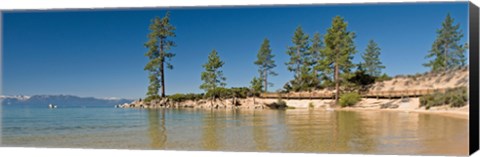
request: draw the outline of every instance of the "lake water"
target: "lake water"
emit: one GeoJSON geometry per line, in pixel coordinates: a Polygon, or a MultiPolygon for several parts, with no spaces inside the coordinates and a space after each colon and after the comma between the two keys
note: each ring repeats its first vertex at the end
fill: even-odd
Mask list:
{"type": "Polygon", "coordinates": [[[2,113],[2,146],[77,148],[151,149],[174,150],[205,150],[228,151],[267,152],[297,152],[330,153],[389,154],[459,155],[467,155],[468,149],[468,120],[437,115],[400,112],[374,111],[349,111],[295,110],[212,110],[190,109],[163,109],[155,110],[108,108],[63,108],[53,109],[34,107],[3,106],[2,113]]]}

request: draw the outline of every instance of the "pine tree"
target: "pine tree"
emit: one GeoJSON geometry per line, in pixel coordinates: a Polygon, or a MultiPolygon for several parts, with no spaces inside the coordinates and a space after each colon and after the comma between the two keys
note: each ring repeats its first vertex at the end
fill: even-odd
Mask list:
{"type": "Polygon", "coordinates": [[[462,45],[459,43],[464,34],[459,30],[460,24],[454,25],[454,19],[448,13],[442,25],[442,29],[437,30],[437,37],[432,45],[431,49],[425,58],[434,58],[428,62],[423,65],[427,67],[430,67],[432,71],[445,71],[449,69],[466,65],[466,60],[465,51],[467,48],[466,44],[462,45]]]}
{"type": "Polygon", "coordinates": [[[254,95],[256,95],[262,92],[263,92],[263,86],[262,82],[263,82],[261,78],[254,77],[250,83],[251,83],[251,86],[250,87],[254,95]]]}
{"type": "Polygon", "coordinates": [[[321,59],[323,59],[321,55],[321,52],[325,47],[321,37],[320,33],[316,32],[311,40],[311,44],[312,43],[309,50],[309,56],[311,56],[311,57],[307,59],[308,64],[314,67],[318,64],[318,60],[321,59]]]}
{"type": "Polygon", "coordinates": [[[324,58],[322,54],[322,50],[323,52],[325,47],[321,37],[320,33],[316,32],[313,37],[311,41],[311,46],[309,50],[309,57],[307,58],[308,66],[311,67],[312,72],[309,72],[311,76],[310,75],[311,81],[310,86],[315,87],[315,88],[320,87],[321,80],[318,78],[324,74],[320,71],[319,72],[321,61],[325,59],[324,58]]]}
{"type": "Polygon", "coordinates": [[[297,91],[305,90],[309,89],[308,85],[311,80],[309,80],[311,77],[310,69],[311,64],[310,60],[311,54],[309,50],[310,49],[309,42],[309,36],[303,32],[302,26],[298,26],[292,38],[292,43],[295,45],[288,47],[286,54],[287,53],[290,57],[290,61],[285,63],[289,71],[294,72],[294,79],[289,82],[284,86],[289,86],[292,90],[297,91]]]}
{"type": "Polygon", "coordinates": [[[149,84],[147,92],[147,101],[153,99],[159,98],[158,92],[160,87],[160,84],[158,78],[159,73],[158,72],[158,67],[159,63],[158,62],[159,60],[157,59],[159,55],[158,51],[157,38],[152,37],[149,35],[150,40],[144,45],[148,48],[149,48],[147,53],[145,54],[149,59],[150,60],[145,67],[144,70],[149,71],[149,77],[148,75],[149,80],[149,84]]]}
{"type": "Polygon", "coordinates": [[[257,55],[257,60],[253,63],[256,64],[259,68],[260,77],[259,79],[263,82],[264,92],[268,91],[268,86],[273,86],[273,84],[269,82],[268,81],[268,76],[275,76],[278,74],[272,70],[276,67],[275,61],[273,60],[274,56],[271,52],[270,44],[269,39],[265,38],[257,55]]]}
{"type": "Polygon", "coordinates": [[[173,67],[169,62],[176,54],[169,52],[172,47],[177,45],[169,38],[175,37],[175,27],[170,24],[170,20],[169,18],[170,14],[168,11],[163,18],[155,17],[152,22],[149,28],[151,32],[148,36],[149,40],[144,45],[150,50],[145,54],[150,60],[147,64],[144,69],[149,71],[149,76],[150,84],[148,88],[147,97],[150,98],[159,98],[158,91],[161,87],[161,97],[165,97],[165,71],[164,73],[165,65],[169,69],[173,69],[173,67]]]}
{"type": "Polygon", "coordinates": [[[378,44],[374,42],[376,41],[370,40],[368,44],[364,54],[362,56],[363,61],[364,59],[364,63],[361,63],[362,68],[365,70],[365,73],[371,76],[378,77],[381,75],[381,70],[385,68],[382,64],[379,57],[381,52],[380,53],[381,49],[378,46],[378,44]]]}
{"type": "Polygon", "coordinates": [[[226,77],[223,76],[223,71],[219,69],[224,65],[224,63],[220,58],[218,55],[217,51],[215,49],[209,54],[208,59],[208,61],[203,66],[205,69],[205,71],[201,73],[201,79],[204,83],[200,86],[200,90],[201,88],[207,92],[211,90],[215,90],[218,87],[222,87],[226,86],[226,77]]]}
{"type": "Polygon", "coordinates": [[[290,58],[289,62],[285,63],[286,64],[289,71],[294,72],[296,76],[300,74],[301,68],[304,64],[304,56],[308,55],[308,51],[309,47],[308,42],[309,36],[303,32],[302,26],[298,26],[292,38],[293,46],[288,47],[287,53],[290,57],[290,58]]]}
{"type": "Polygon", "coordinates": [[[322,62],[322,69],[326,72],[330,72],[332,71],[327,69],[333,69],[333,78],[335,85],[335,104],[338,104],[339,97],[340,91],[340,84],[347,81],[351,76],[350,70],[353,66],[352,62],[353,56],[356,52],[355,47],[353,41],[355,37],[355,33],[347,31],[347,24],[341,16],[337,16],[333,18],[332,25],[327,31],[325,38],[325,49],[323,53],[325,58],[322,62]]]}

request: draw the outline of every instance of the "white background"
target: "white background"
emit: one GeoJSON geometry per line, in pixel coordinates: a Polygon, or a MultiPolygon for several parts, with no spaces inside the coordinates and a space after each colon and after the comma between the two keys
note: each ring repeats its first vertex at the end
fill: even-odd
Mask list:
{"type": "MultiPolygon", "coordinates": [[[[364,3],[387,2],[393,3],[402,2],[428,2],[428,0],[175,0],[168,1],[164,0],[0,0],[0,10],[13,10],[36,9],[44,10],[49,9],[84,8],[127,8],[150,7],[181,6],[215,6],[236,5],[289,4],[309,4],[314,3],[318,4],[347,3],[364,3]]],[[[0,156],[18,156],[51,157],[55,156],[68,157],[78,157],[101,156],[108,157],[112,156],[119,157],[129,156],[142,157],[164,156],[169,157],[173,156],[204,157],[266,157],[294,157],[341,156],[347,157],[364,156],[375,156],[373,155],[358,155],[336,154],[322,154],[278,153],[274,153],[218,152],[171,151],[147,150],[112,150],[90,149],[68,149],[20,148],[2,147],[0,150],[0,156]]],[[[1,62],[0,64],[0,95],[1,91],[1,62]]],[[[480,0],[471,0],[478,6],[480,0]]],[[[479,151],[473,156],[480,156],[479,151]]],[[[0,38],[0,48],[2,43],[0,38]]],[[[1,51],[0,53],[0,62],[1,60],[1,51]]],[[[1,30],[1,22],[0,24],[0,32],[1,30]]]]}

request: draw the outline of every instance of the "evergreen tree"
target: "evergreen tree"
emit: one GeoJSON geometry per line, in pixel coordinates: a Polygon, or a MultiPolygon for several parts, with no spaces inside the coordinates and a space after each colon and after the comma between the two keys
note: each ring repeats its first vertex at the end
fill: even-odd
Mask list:
{"type": "Polygon", "coordinates": [[[322,51],[323,51],[325,47],[321,37],[320,33],[316,32],[313,37],[311,41],[312,44],[309,50],[309,57],[307,58],[308,66],[311,67],[312,72],[308,72],[310,73],[310,84],[309,86],[316,88],[320,87],[321,82],[319,78],[320,76],[324,76],[324,75],[320,70],[319,72],[320,67],[320,63],[323,59],[324,61],[324,56],[322,55],[322,51]]]}
{"type": "Polygon", "coordinates": [[[262,92],[263,92],[263,86],[262,82],[263,82],[261,78],[254,77],[250,83],[251,83],[251,86],[250,87],[252,91],[253,95],[257,95],[262,92]]]}
{"type": "Polygon", "coordinates": [[[425,58],[434,58],[428,62],[423,65],[427,67],[430,67],[432,71],[440,71],[444,70],[445,71],[449,69],[466,65],[466,60],[465,51],[467,48],[466,44],[462,45],[459,43],[464,34],[459,30],[460,24],[454,25],[454,19],[448,13],[446,18],[442,24],[442,28],[437,31],[437,35],[436,39],[432,45],[431,49],[425,58]]]}
{"type": "Polygon", "coordinates": [[[327,31],[325,38],[325,49],[323,52],[324,59],[321,63],[322,70],[325,72],[332,72],[328,69],[333,69],[333,78],[335,85],[335,104],[338,104],[339,97],[340,91],[340,84],[347,81],[351,76],[350,70],[353,66],[352,62],[353,56],[356,52],[355,47],[353,41],[355,37],[355,33],[347,31],[347,24],[342,17],[338,16],[333,18],[332,25],[327,31]]]}
{"type": "Polygon", "coordinates": [[[323,60],[323,57],[321,53],[325,47],[323,41],[322,41],[320,33],[316,32],[311,40],[311,44],[312,43],[309,50],[309,56],[311,57],[307,58],[307,60],[308,64],[313,67],[316,67],[318,63],[318,60],[323,60]]]}
{"type": "Polygon", "coordinates": [[[377,43],[376,43],[372,40],[370,40],[364,54],[362,56],[364,63],[361,63],[362,67],[365,71],[365,73],[371,76],[378,77],[381,75],[381,70],[385,68],[382,64],[379,57],[381,52],[380,51],[381,49],[379,48],[377,43]]]}
{"type": "Polygon", "coordinates": [[[158,77],[159,73],[158,72],[158,67],[159,63],[158,62],[159,60],[157,59],[159,55],[158,50],[157,39],[152,37],[149,35],[150,40],[144,45],[148,48],[148,52],[144,55],[148,57],[150,61],[147,64],[144,69],[145,70],[149,72],[149,77],[148,75],[149,80],[149,84],[147,92],[147,96],[146,101],[153,99],[159,98],[158,92],[160,87],[160,83],[158,77]]]}
{"type": "Polygon", "coordinates": [[[148,88],[147,97],[151,99],[152,98],[159,98],[158,91],[161,87],[161,97],[165,97],[165,71],[164,73],[165,65],[169,69],[173,69],[173,66],[168,62],[176,55],[170,52],[171,47],[175,47],[175,43],[169,38],[175,37],[175,27],[170,24],[170,20],[169,18],[170,14],[168,11],[163,18],[155,17],[152,21],[149,28],[151,32],[148,35],[149,41],[145,42],[145,46],[149,49],[145,55],[151,60],[147,64],[144,69],[149,71],[149,76],[150,84],[148,88]]]}
{"type": "Polygon", "coordinates": [[[306,52],[306,56],[305,54],[302,59],[303,61],[301,67],[300,65],[300,70],[298,73],[298,75],[294,76],[294,80],[290,81],[291,87],[293,91],[310,91],[318,88],[320,84],[316,70],[314,70],[315,62],[314,63],[315,59],[313,56],[315,54],[311,52],[315,52],[310,50],[306,52]]]}
{"type": "Polygon", "coordinates": [[[159,81],[157,77],[158,73],[154,72],[150,72],[149,76],[150,84],[148,87],[147,96],[146,101],[150,101],[151,100],[160,98],[159,94],[158,96],[159,85],[160,85],[159,81]]]}
{"type": "Polygon", "coordinates": [[[263,83],[264,91],[268,91],[268,86],[272,86],[273,84],[269,82],[268,81],[268,76],[275,76],[278,74],[272,70],[276,67],[276,65],[273,59],[274,56],[271,52],[270,44],[269,39],[265,38],[257,55],[257,60],[253,63],[256,64],[259,68],[260,78],[259,78],[263,83]]]}
{"type": "Polygon", "coordinates": [[[302,26],[298,26],[292,38],[293,46],[288,47],[287,53],[290,57],[290,58],[289,62],[285,63],[287,66],[288,70],[295,73],[295,77],[300,75],[301,68],[304,64],[305,60],[304,61],[305,56],[309,54],[308,51],[309,47],[308,42],[309,36],[303,32],[302,26]]]}
{"type": "Polygon", "coordinates": [[[223,71],[219,69],[224,65],[224,63],[220,58],[218,55],[217,51],[215,49],[209,54],[208,59],[208,61],[203,66],[205,69],[205,71],[201,73],[201,79],[204,83],[200,86],[200,90],[201,88],[207,92],[213,90],[214,90],[218,87],[222,87],[226,86],[226,77],[223,76],[223,71]]]}
{"type": "Polygon", "coordinates": [[[303,32],[302,26],[298,26],[296,30],[292,39],[293,46],[288,47],[287,53],[290,57],[290,61],[285,63],[289,71],[294,72],[294,79],[292,80],[284,86],[287,90],[302,91],[309,90],[316,87],[318,83],[315,79],[315,74],[311,71],[313,70],[312,65],[314,59],[312,55],[315,51],[311,51],[309,44],[309,36],[303,32]]]}

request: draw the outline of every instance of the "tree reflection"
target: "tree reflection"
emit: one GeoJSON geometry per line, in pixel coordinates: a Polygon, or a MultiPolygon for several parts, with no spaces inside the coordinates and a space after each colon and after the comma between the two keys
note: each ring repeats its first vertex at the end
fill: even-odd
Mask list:
{"type": "Polygon", "coordinates": [[[218,113],[211,110],[210,113],[206,113],[203,119],[204,123],[203,128],[203,136],[202,144],[204,149],[207,150],[218,150],[220,146],[218,136],[219,136],[219,132],[217,130],[218,127],[221,127],[217,125],[217,118],[221,118],[217,115],[218,113]]]}
{"type": "Polygon", "coordinates": [[[287,111],[286,122],[288,141],[283,143],[287,143],[287,150],[294,152],[340,152],[344,153],[349,152],[359,152],[366,153],[376,151],[377,143],[374,131],[375,121],[377,121],[376,117],[368,114],[364,114],[356,112],[340,111],[331,112],[314,110],[303,110],[293,111],[287,111]]]}
{"type": "Polygon", "coordinates": [[[256,150],[259,151],[265,151],[269,150],[268,141],[268,137],[266,127],[266,115],[254,111],[253,114],[253,120],[252,118],[253,124],[253,139],[256,145],[256,150]]]}
{"type": "Polygon", "coordinates": [[[287,150],[294,152],[332,152],[332,150],[335,150],[335,140],[337,136],[335,131],[336,129],[336,123],[333,112],[329,112],[316,110],[287,110],[286,120],[287,134],[288,138],[287,145],[287,150]]]}
{"type": "Polygon", "coordinates": [[[381,118],[378,113],[368,112],[345,111],[343,112],[337,112],[335,117],[337,122],[338,126],[335,131],[338,135],[337,139],[336,150],[343,152],[359,152],[366,153],[373,152],[376,148],[377,142],[376,142],[374,129],[376,121],[381,118]]]}
{"type": "Polygon", "coordinates": [[[154,109],[150,109],[146,112],[148,112],[148,117],[149,127],[148,129],[149,135],[151,142],[151,148],[156,149],[163,149],[167,140],[166,130],[165,123],[165,110],[162,109],[158,110],[154,109]]]}

